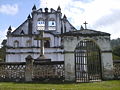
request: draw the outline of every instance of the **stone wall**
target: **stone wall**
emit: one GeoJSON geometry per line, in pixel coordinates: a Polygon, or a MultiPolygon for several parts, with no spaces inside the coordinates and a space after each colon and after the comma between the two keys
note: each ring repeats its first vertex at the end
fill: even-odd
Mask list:
{"type": "Polygon", "coordinates": [[[19,81],[25,82],[40,81],[38,82],[45,81],[50,81],[52,82],[53,80],[64,81],[64,61],[53,61],[49,62],[45,61],[42,62],[33,60],[33,59],[30,55],[26,58],[26,62],[1,62],[0,65],[0,81],[12,81],[21,82],[19,81]]]}

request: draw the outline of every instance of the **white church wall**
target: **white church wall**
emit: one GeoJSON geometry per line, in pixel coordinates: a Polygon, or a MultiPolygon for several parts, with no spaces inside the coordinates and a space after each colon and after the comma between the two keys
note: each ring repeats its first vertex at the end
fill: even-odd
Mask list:
{"type": "Polygon", "coordinates": [[[32,32],[33,34],[37,34],[38,33],[37,30],[37,22],[38,18],[37,17],[37,13],[33,13],[35,14],[32,14],[33,19],[32,26],[32,32]]]}
{"type": "Polygon", "coordinates": [[[12,38],[8,36],[7,38],[7,42],[6,45],[10,47],[13,45],[10,43],[12,41],[10,39],[12,38]]]}
{"type": "Polygon", "coordinates": [[[7,54],[6,57],[6,62],[21,62],[21,56],[18,54],[7,54]]]}
{"type": "Polygon", "coordinates": [[[41,43],[36,40],[35,41],[35,37],[32,37],[31,41],[32,39],[32,45],[30,46],[37,47],[38,47],[38,42],[39,44],[41,43]]]}
{"type": "Polygon", "coordinates": [[[7,46],[15,47],[14,46],[14,42],[17,41],[19,42],[19,47],[26,47],[26,42],[31,39],[28,37],[9,37],[9,40],[7,40],[7,46]],[[22,42],[22,43],[21,44],[21,42],[22,42]]]}
{"type": "MultiPolygon", "coordinates": [[[[29,55],[31,55],[35,60],[40,54],[40,48],[18,48],[14,49],[7,49],[7,52],[11,54],[9,54],[6,56],[6,61],[11,62],[15,62],[13,61],[18,60],[18,62],[22,62],[26,60],[24,59],[29,55]],[[12,54],[13,52],[15,56],[16,54],[16,58],[13,57],[9,57],[9,55],[12,56],[12,54]]],[[[64,52],[63,51],[62,49],[52,48],[45,48],[45,56],[49,58],[53,61],[63,61],[64,59],[64,55],[60,53],[64,52]]]]}
{"type": "Polygon", "coordinates": [[[59,47],[57,46],[61,46],[61,38],[59,37],[54,37],[55,41],[54,42],[55,45],[53,46],[59,47]]]}
{"type": "Polygon", "coordinates": [[[61,33],[61,13],[57,13],[56,20],[57,24],[56,28],[57,32],[61,33]]]}
{"type": "Polygon", "coordinates": [[[57,42],[59,47],[60,45],[61,47],[61,36],[60,38],[59,36],[57,41],[59,42],[57,42]]]}
{"type": "Polygon", "coordinates": [[[13,47],[14,46],[14,42],[15,40],[19,41],[20,40],[16,37],[8,37],[7,44],[7,46],[13,47]]]}
{"type": "Polygon", "coordinates": [[[56,14],[52,13],[54,14],[49,14],[48,16],[48,20],[53,19],[56,21],[56,14]]]}
{"type": "Polygon", "coordinates": [[[46,54],[46,57],[50,58],[52,61],[63,61],[64,57],[63,59],[63,55],[59,54],[61,58],[58,57],[58,53],[49,53],[51,54],[46,54]]]}

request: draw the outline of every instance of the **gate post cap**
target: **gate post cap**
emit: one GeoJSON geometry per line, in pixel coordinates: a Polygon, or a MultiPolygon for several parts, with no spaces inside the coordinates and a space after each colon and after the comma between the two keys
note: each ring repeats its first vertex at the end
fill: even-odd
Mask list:
{"type": "Polygon", "coordinates": [[[28,55],[25,59],[29,60],[32,59],[33,59],[31,55],[28,55]]]}

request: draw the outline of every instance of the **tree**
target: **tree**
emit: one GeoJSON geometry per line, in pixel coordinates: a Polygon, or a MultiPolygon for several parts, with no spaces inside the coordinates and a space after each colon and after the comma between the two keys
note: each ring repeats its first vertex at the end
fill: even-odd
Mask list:
{"type": "Polygon", "coordinates": [[[5,61],[5,47],[1,47],[0,50],[0,61],[5,61]]]}
{"type": "Polygon", "coordinates": [[[111,40],[111,44],[112,48],[117,47],[115,46],[120,46],[120,38],[116,38],[118,39],[113,39],[111,40]]]}
{"type": "Polygon", "coordinates": [[[120,46],[117,46],[113,48],[113,54],[120,57],[120,46]]]}
{"type": "Polygon", "coordinates": [[[5,40],[7,39],[3,40],[2,44],[1,42],[2,47],[0,49],[0,61],[5,61],[6,51],[6,44],[7,40],[5,40]]]}

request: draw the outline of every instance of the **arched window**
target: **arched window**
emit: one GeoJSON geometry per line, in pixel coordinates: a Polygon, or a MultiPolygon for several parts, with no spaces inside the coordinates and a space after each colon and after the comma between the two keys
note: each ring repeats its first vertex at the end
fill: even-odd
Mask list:
{"type": "Polygon", "coordinates": [[[46,48],[50,48],[50,41],[49,40],[45,40],[44,43],[44,47],[46,48]]]}
{"type": "Polygon", "coordinates": [[[26,41],[26,47],[30,47],[31,45],[31,40],[27,40],[29,41],[26,41]]]}
{"type": "Polygon", "coordinates": [[[56,30],[56,24],[55,20],[49,20],[48,23],[48,30],[56,30]]]}
{"type": "Polygon", "coordinates": [[[37,30],[45,30],[45,21],[43,19],[39,19],[37,22],[37,30]]]}
{"type": "Polygon", "coordinates": [[[15,40],[17,41],[14,41],[14,47],[19,47],[19,41],[15,40]]]}

